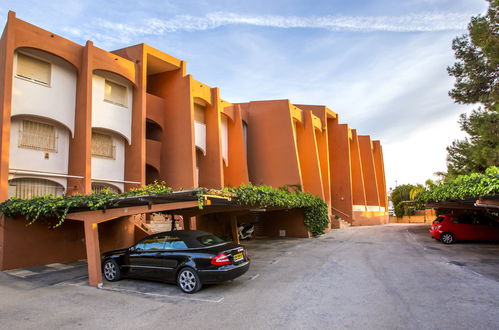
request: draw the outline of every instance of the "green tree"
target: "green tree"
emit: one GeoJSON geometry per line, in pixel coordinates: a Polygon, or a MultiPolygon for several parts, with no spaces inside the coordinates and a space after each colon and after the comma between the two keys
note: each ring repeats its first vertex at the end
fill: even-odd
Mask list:
{"type": "Polygon", "coordinates": [[[499,19],[498,14],[499,0],[488,0],[489,6],[487,14],[472,17],[468,27],[468,33],[453,40],[452,49],[454,50],[457,61],[453,66],[447,68],[449,75],[455,77],[454,88],[448,93],[457,103],[466,104],[481,104],[470,115],[462,114],[459,121],[461,129],[470,136],[462,140],[455,140],[447,149],[447,175],[450,179],[458,175],[476,172],[483,173],[487,167],[499,164],[499,84],[499,72],[498,68],[499,60],[499,19]]]}
{"type": "Polygon", "coordinates": [[[405,185],[400,185],[393,189],[390,195],[390,198],[393,203],[395,211],[396,216],[401,218],[404,214],[404,209],[403,202],[411,200],[410,195],[411,192],[416,186],[409,184],[403,184],[405,185]]]}
{"type": "Polygon", "coordinates": [[[411,201],[413,201],[415,200],[417,195],[424,191],[425,189],[421,184],[417,184],[416,186],[411,189],[409,196],[411,201]]]}
{"type": "Polygon", "coordinates": [[[457,140],[447,147],[448,154],[447,158],[448,164],[448,176],[451,178],[464,174],[469,174],[475,172],[483,173],[487,167],[499,165],[499,112],[495,111],[486,111],[482,109],[478,109],[473,111],[468,117],[465,113],[461,115],[460,124],[462,129],[470,136],[462,140],[457,140]]]}

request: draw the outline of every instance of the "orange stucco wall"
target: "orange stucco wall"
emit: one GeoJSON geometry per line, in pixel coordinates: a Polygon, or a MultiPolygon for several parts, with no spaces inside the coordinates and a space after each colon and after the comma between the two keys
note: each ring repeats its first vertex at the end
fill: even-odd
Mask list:
{"type": "Polygon", "coordinates": [[[163,134],[161,154],[161,160],[160,179],[175,189],[190,189],[195,187],[196,180],[195,175],[196,171],[194,139],[193,120],[193,104],[190,93],[190,77],[183,76],[182,70],[177,70],[149,76],[148,81],[148,89],[154,94],[163,98],[165,107],[164,110],[163,134]],[[184,111],[178,111],[178,109],[184,109],[184,111]]]}
{"type": "Polygon", "coordinates": [[[299,210],[291,210],[289,211],[275,211],[266,213],[261,216],[261,224],[263,228],[263,235],[270,237],[279,237],[279,230],[286,230],[286,237],[302,238],[306,238],[311,237],[307,230],[303,222],[303,211],[299,210]]]}
{"type": "Polygon", "coordinates": [[[224,186],[229,186],[236,187],[242,184],[247,184],[249,181],[246,146],[244,140],[243,124],[240,104],[235,106],[225,108],[233,108],[232,112],[234,118],[228,121],[228,143],[229,153],[228,166],[224,166],[224,186]]]}
{"type": "Polygon", "coordinates": [[[366,198],[364,182],[362,166],[358,138],[356,130],[352,130],[352,137],[350,145],[351,163],[352,186],[353,198],[353,205],[366,205],[366,198]]]}
{"type": "Polygon", "coordinates": [[[250,181],[254,184],[267,184],[276,187],[284,185],[290,185],[303,184],[300,171],[296,138],[293,127],[293,120],[290,114],[290,104],[288,100],[280,100],[276,101],[261,101],[251,102],[244,108],[248,115],[248,169],[250,181]]]}
{"type": "MultiPolygon", "coordinates": [[[[82,222],[78,221],[67,220],[59,227],[50,230],[47,223],[40,221],[28,226],[27,221],[21,218],[12,219],[3,216],[2,225],[5,237],[2,246],[3,263],[2,270],[61,262],[74,261],[86,258],[84,227],[82,222]]],[[[137,230],[135,225],[126,217],[102,223],[98,227],[99,233],[100,251],[106,251],[131,246],[137,240],[141,238],[141,230],[137,230]]]]}
{"type": "Polygon", "coordinates": [[[302,179],[303,190],[307,191],[325,200],[320,162],[316,137],[315,130],[313,123],[312,112],[308,111],[304,113],[304,117],[303,124],[295,121],[296,135],[300,167],[302,179]]]}
{"type": "Polygon", "coordinates": [[[378,182],[376,178],[376,174],[372,143],[369,136],[358,136],[360,153],[361,158],[363,178],[365,191],[366,195],[366,204],[373,206],[379,206],[380,202],[378,190],[378,182]]]}
{"type": "Polygon", "coordinates": [[[357,226],[374,225],[378,225],[385,224],[389,223],[389,217],[387,212],[366,211],[362,212],[358,211],[353,211],[353,220],[352,224],[357,226]]]}
{"type": "Polygon", "coordinates": [[[331,158],[330,164],[331,180],[331,195],[332,213],[351,223],[352,221],[352,212],[353,198],[351,174],[350,147],[349,130],[347,125],[343,124],[339,124],[337,119],[328,120],[328,128],[331,133],[329,137],[329,146],[331,158]]]}
{"type": "MultiPolygon", "coordinates": [[[[381,143],[350,129],[347,124],[341,123],[337,114],[323,105],[294,105],[288,100],[270,100],[233,104],[221,98],[222,91],[196,80],[186,72],[186,63],[145,44],[141,44],[109,52],[96,47],[89,41],[83,46],[16,18],[15,13],[10,12],[0,43],[0,201],[7,199],[10,149],[10,126],[14,52],[21,47],[36,48],[64,59],[76,68],[77,76],[74,137],[70,138],[68,175],[79,177],[68,178],[68,194],[91,193],[92,74],[96,70],[106,70],[127,79],[133,87],[131,142],[125,146],[125,190],[157,179],[176,189],[191,189],[199,185],[214,188],[244,184],[250,182],[257,185],[263,184],[279,187],[285,185],[299,185],[305,191],[324,199],[329,206],[329,217],[336,215],[353,224],[384,223],[386,212],[366,212],[358,209],[367,206],[387,207],[385,175],[381,143]],[[194,105],[197,101],[206,105],[206,154],[196,156],[194,124],[194,105]],[[222,156],[222,116],[227,116],[228,158],[225,165],[222,156]],[[199,179],[196,173],[197,156],[199,167],[199,179]]],[[[56,230],[49,231],[36,226],[27,227],[39,235],[40,240],[59,240],[62,245],[46,246],[51,249],[65,245],[69,249],[62,255],[41,249],[51,256],[43,262],[84,257],[81,243],[70,241],[64,235],[86,237],[80,225],[68,223],[56,230]]],[[[129,245],[141,232],[133,221],[119,220],[100,225],[101,247],[106,250],[113,245],[129,245]],[[109,236],[113,238],[115,243],[108,241],[109,236]]],[[[265,213],[266,233],[273,237],[278,229],[286,229],[289,235],[295,237],[308,237],[300,211],[265,213]]],[[[10,220],[5,228],[0,227],[0,268],[11,264],[13,247],[24,248],[16,245],[15,238],[29,230],[10,220]]],[[[188,222],[192,227],[207,228],[215,232],[227,223],[210,216],[188,222]]],[[[86,232],[96,238],[94,226],[86,226],[86,232]]]]}

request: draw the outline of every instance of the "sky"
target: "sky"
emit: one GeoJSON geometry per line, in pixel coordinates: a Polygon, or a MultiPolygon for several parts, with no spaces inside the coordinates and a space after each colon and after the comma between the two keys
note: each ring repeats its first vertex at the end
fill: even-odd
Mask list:
{"type": "Polygon", "coordinates": [[[464,137],[457,122],[461,113],[470,111],[473,107],[455,104],[448,94],[453,85],[453,78],[448,76],[446,68],[455,62],[451,44],[453,39],[464,33],[471,17],[485,12],[488,3],[483,0],[272,0],[239,1],[235,0],[88,1],[58,0],[49,1],[0,0],[0,24],[5,25],[8,10],[13,10],[19,18],[81,44],[91,39],[96,46],[109,51],[141,43],[145,43],[187,62],[187,72],[203,83],[220,88],[222,98],[230,102],[245,102],[253,100],[290,99],[292,103],[325,105],[340,115],[340,121],[382,143],[384,154],[387,188],[406,183],[422,183],[436,172],[446,170],[446,148],[453,140],[464,137]]]}

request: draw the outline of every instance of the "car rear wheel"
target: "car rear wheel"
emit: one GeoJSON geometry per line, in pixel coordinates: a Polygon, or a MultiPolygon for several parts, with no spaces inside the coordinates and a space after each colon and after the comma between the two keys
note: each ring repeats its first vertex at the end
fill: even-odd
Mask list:
{"type": "Polygon", "coordinates": [[[199,277],[196,271],[190,267],[186,267],[179,272],[177,276],[177,283],[179,287],[183,292],[188,293],[194,293],[200,290],[202,285],[200,281],[199,277]]]}
{"type": "Polygon", "coordinates": [[[454,237],[451,233],[447,232],[446,232],[442,234],[440,238],[441,242],[445,244],[451,244],[455,242],[455,238],[454,237]]]}
{"type": "Polygon", "coordinates": [[[104,276],[107,281],[116,281],[120,279],[121,277],[121,273],[118,265],[115,260],[109,259],[104,262],[103,268],[104,276]]]}

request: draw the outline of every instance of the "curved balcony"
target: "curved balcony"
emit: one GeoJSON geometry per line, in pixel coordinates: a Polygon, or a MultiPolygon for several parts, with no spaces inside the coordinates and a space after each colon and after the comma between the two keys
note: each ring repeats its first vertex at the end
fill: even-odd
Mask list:
{"type": "Polygon", "coordinates": [[[160,163],[161,147],[161,142],[149,139],[146,139],[146,164],[147,164],[153,167],[157,170],[159,171],[161,162],[160,163]]]}
{"type": "Polygon", "coordinates": [[[146,96],[146,118],[154,122],[160,126],[162,129],[163,127],[163,118],[164,104],[164,100],[160,97],[147,93],[146,96]]]}

